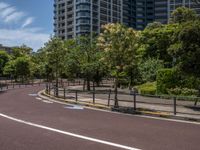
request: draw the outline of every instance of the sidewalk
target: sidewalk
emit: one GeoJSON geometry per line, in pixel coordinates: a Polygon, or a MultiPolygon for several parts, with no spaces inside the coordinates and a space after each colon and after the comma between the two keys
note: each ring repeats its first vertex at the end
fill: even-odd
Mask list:
{"type": "MultiPolygon", "coordinates": [[[[183,101],[177,100],[177,113],[178,114],[174,115],[174,109],[173,100],[167,99],[156,98],[150,97],[146,97],[137,95],[136,98],[137,103],[136,104],[137,110],[142,113],[146,113],[154,115],[154,114],[166,117],[180,117],[186,119],[196,120],[200,121],[200,107],[199,103],[195,108],[194,106],[194,102],[192,101],[183,101]]],[[[66,97],[65,101],[70,102],[79,103],[85,105],[93,105],[93,96],[92,92],[81,92],[77,94],[78,102],[75,101],[75,93],[66,93],[66,97]]],[[[130,92],[131,91],[123,90],[119,90],[119,94],[120,92],[121,94],[118,95],[119,102],[119,106],[123,108],[133,108],[134,106],[133,100],[133,96],[129,94],[130,92]],[[126,93],[126,94],[127,95],[123,94],[122,93],[126,93]]],[[[110,107],[108,107],[108,93],[98,94],[99,93],[95,94],[95,102],[94,106],[95,108],[95,104],[99,106],[107,108],[111,108],[114,104],[114,94],[111,94],[110,99],[110,107]]],[[[73,90],[82,90],[82,86],[70,86],[72,87],[68,87],[68,89],[73,90]]],[[[97,92],[99,90],[108,90],[111,88],[99,88],[101,89],[96,88],[97,92]]],[[[63,97],[64,93],[60,91],[59,93],[59,97],[63,97]]],[[[53,91],[51,91],[51,95],[53,95],[53,91]]]]}

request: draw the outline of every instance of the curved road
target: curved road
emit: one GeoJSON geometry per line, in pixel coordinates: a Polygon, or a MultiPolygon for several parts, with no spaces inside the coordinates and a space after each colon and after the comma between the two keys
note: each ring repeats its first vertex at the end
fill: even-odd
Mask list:
{"type": "Polygon", "coordinates": [[[28,88],[10,90],[0,94],[0,149],[3,150],[95,150],[111,150],[130,149],[135,150],[139,149],[146,150],[198,150],[200,146],[200,124],[196,124],[181,122],[171,121],[142,117],[131,115],[127,115],[96,110],[79,107],[72,107],[65,104],[52,103],[48,101],[43,100],[36,95],[35,94],[43,88],[41,87],[32,87],[28,88]]]}

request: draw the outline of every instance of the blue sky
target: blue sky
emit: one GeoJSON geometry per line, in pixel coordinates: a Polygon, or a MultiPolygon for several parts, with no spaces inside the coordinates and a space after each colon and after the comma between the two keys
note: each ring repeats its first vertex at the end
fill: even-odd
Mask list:
{"type": "Polygon", "coordinates": [[[24,44],[31,47],[35,50],[36,50],[43,46],[44,43],[48,41],[49,37],[53,34],[53,1],[55,0],[0,0],[0,44],[2,44],[6,46],[18,46],[24,44]]]}

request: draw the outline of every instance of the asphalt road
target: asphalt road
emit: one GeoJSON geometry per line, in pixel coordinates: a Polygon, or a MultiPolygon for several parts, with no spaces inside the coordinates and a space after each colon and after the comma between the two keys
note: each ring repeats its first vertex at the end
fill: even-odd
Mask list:
{"type": "Polygon", "coordinates": [[[196,124],[148,118],[141,117],[132,115],[128,115],[106,112],[79,107],[72,107],[68,105],[48,102],[41,99],[35,95],[30,95],[36,93],[43,88],[41,87],[30,87],[32,88],[27,88],[11,90],[0,94],[0,150],[95,150],[114,150],[127,149],[158,150],[200,150],[200,124],[196,124]]]}

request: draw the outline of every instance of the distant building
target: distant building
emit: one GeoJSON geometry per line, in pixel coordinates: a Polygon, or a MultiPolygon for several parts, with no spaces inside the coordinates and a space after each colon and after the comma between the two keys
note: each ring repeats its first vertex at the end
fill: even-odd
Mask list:
{"type": "Polygon", "coordinates": [[[12,47],[2,46],[4,45],[0,44],[0,51],[5,51],[9,54],[11,54],[13,50],[12,51],[12,47]]]}

